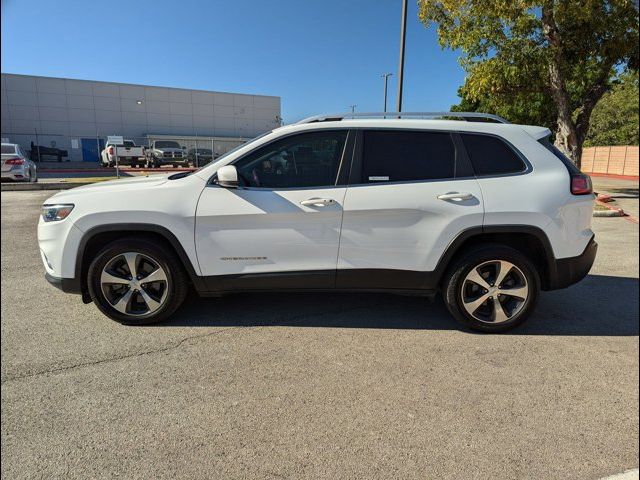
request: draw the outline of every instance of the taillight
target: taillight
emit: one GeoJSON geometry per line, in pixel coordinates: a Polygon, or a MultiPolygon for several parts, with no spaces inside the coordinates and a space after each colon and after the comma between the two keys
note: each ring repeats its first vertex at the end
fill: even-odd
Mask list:
{"type": "Polygon", "coordinates": [[[591,178],[587,175],[583,174],[575,174],[571,176],[571,193],[574,195],[587,195],[593,193],[591,178]]]}
{"type": "Polygon", "coordinates": [[[4,161],[5,165],[20,165],[24,164],[24,160],[20,158],[16,157],[17,158],[10,158],[4,161]]]}
{"type": "Polygon", "coordinates": [[[108,154],[110,155],[114,155],[114,147],[112,146],[110,146],[108,150],[108,154]]]}

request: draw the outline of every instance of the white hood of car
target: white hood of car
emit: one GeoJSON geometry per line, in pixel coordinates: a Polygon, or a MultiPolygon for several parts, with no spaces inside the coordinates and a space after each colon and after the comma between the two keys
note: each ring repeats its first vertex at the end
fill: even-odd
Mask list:
{"type": "Polygon", "coordinates": [[[170,174],[164,175],[155,175],[142,177],[126,178],[99,182],[62,191],[56,194],[44,203],[59,202],[68,199],[68,200],[89,194],[100,193],[117,194],[119,192],[145,189],[159,186],[167,182],[170,174]]]}

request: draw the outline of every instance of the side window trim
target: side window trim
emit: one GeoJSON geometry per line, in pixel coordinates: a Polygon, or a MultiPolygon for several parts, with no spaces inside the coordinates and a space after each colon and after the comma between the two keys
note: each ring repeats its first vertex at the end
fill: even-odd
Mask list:
{"type": "MultiPolygon", "coordinates": [[[[331,185],[299,187],[256,187],[246,186],[238,187],[247,190],[265,191],[284,190],[300,190],[321,189],[341,187],[346,187],[348,183],[342,183],[348,176],[351,169],[353,155],[354,131],[348,128],[320,129],[299,131],[277,137],[271,141],[261,145],[229,163],[229,165],[234,165],[261,149],[287,138],[310,133],[329,132],[341,132],[346,131],[347,135],[339,164],[335,182],[331,185]]],[[[209,181],[208,185],[215,185],[216,175],[214,174],[209,181]]]]}
{"type": "Polygon", "coordinates": [[[355,141],[351,171],[349,175],[349,187],[362,186],[393,185],[398,184],[421,183],[447,182],[474,179],[476,178],[469,156],[457,131],[402,128],[359,128],[354,129],[355,137],[355,141]],[[461,176],[453,178],[410,180],[394,181],[375,183],[366,183],[362,181],[362,175],[364,164],[363,156],[364,132],[369,131],[379,131],[382,130],[392,130],[434,133],[448,133],[451,137],[454,148],[454,153],[456,157],[456,175],[458,170],[467,171],[468,175],[461,176]],[[459,169],[457,161],[460,161],[459,169]]]}
{"type": "Polygon", "coordinates": [[[460,139],[461,147],[465,153],[465,155],[468,159],[471,170],[474,172],[475,178],[479,179],[486,178],[496,178],[525,175],[531,173],[533,170],[533,166],[529,161],[512,143],[502,136],[490,133],[483,132],[461,131],[456,132],[460,139]],[[462,138],[463,134],[485,136],[494,138],[506,145],[523,163],[525,165],[525,169],[521,171],[501,174],[491,174],[479,175],[475,170],[472,163],[466,146],[462,138]]]}

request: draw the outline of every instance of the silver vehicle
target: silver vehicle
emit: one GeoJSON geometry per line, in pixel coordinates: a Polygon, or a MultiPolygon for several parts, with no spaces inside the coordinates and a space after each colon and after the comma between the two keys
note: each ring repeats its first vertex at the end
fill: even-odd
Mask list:
{"type": "Polygon", "coordinates": [[[19,144],[1,143],[1,178],[3,181],[10,180],[14,181],[37,182],[37,169],[35,164],[19,144]]]}
{"type": "Polygon", "coordinates": [[[151,146],[144,150],[147,158],[147,167],[159,168],[164,165],[171,165],[175,168],[181,166],[188,167],[188,159],[184,149],[177,141],[161,140],[157,140],[152,142],[151,146]]]}

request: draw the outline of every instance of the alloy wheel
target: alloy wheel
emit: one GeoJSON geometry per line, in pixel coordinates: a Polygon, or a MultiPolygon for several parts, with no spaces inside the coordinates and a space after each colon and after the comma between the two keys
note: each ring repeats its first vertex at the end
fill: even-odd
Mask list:
{"type": "Polygon", "coordinates": [[[462,283],[461,292],[462,304],[467,313],[477,320],[485,323],[496,324],[507,322],[516,316],[523,308],[529,296],[529,287],[526,277],[520,268],[512,263],[502,260],[491,260],[482,263],[471,269],[462,283]]]}
{"type": "Polygon", "coordinates": [[[114,309],[123,314],[136,316],[151,314],[161,308],[167,297],[169,289],[167,274],[159,262],[149,256],[136,252],[127,252],[117,255],[107,262],[102,270],[100,278],[100,286],[105,299],[114,309]]]}

